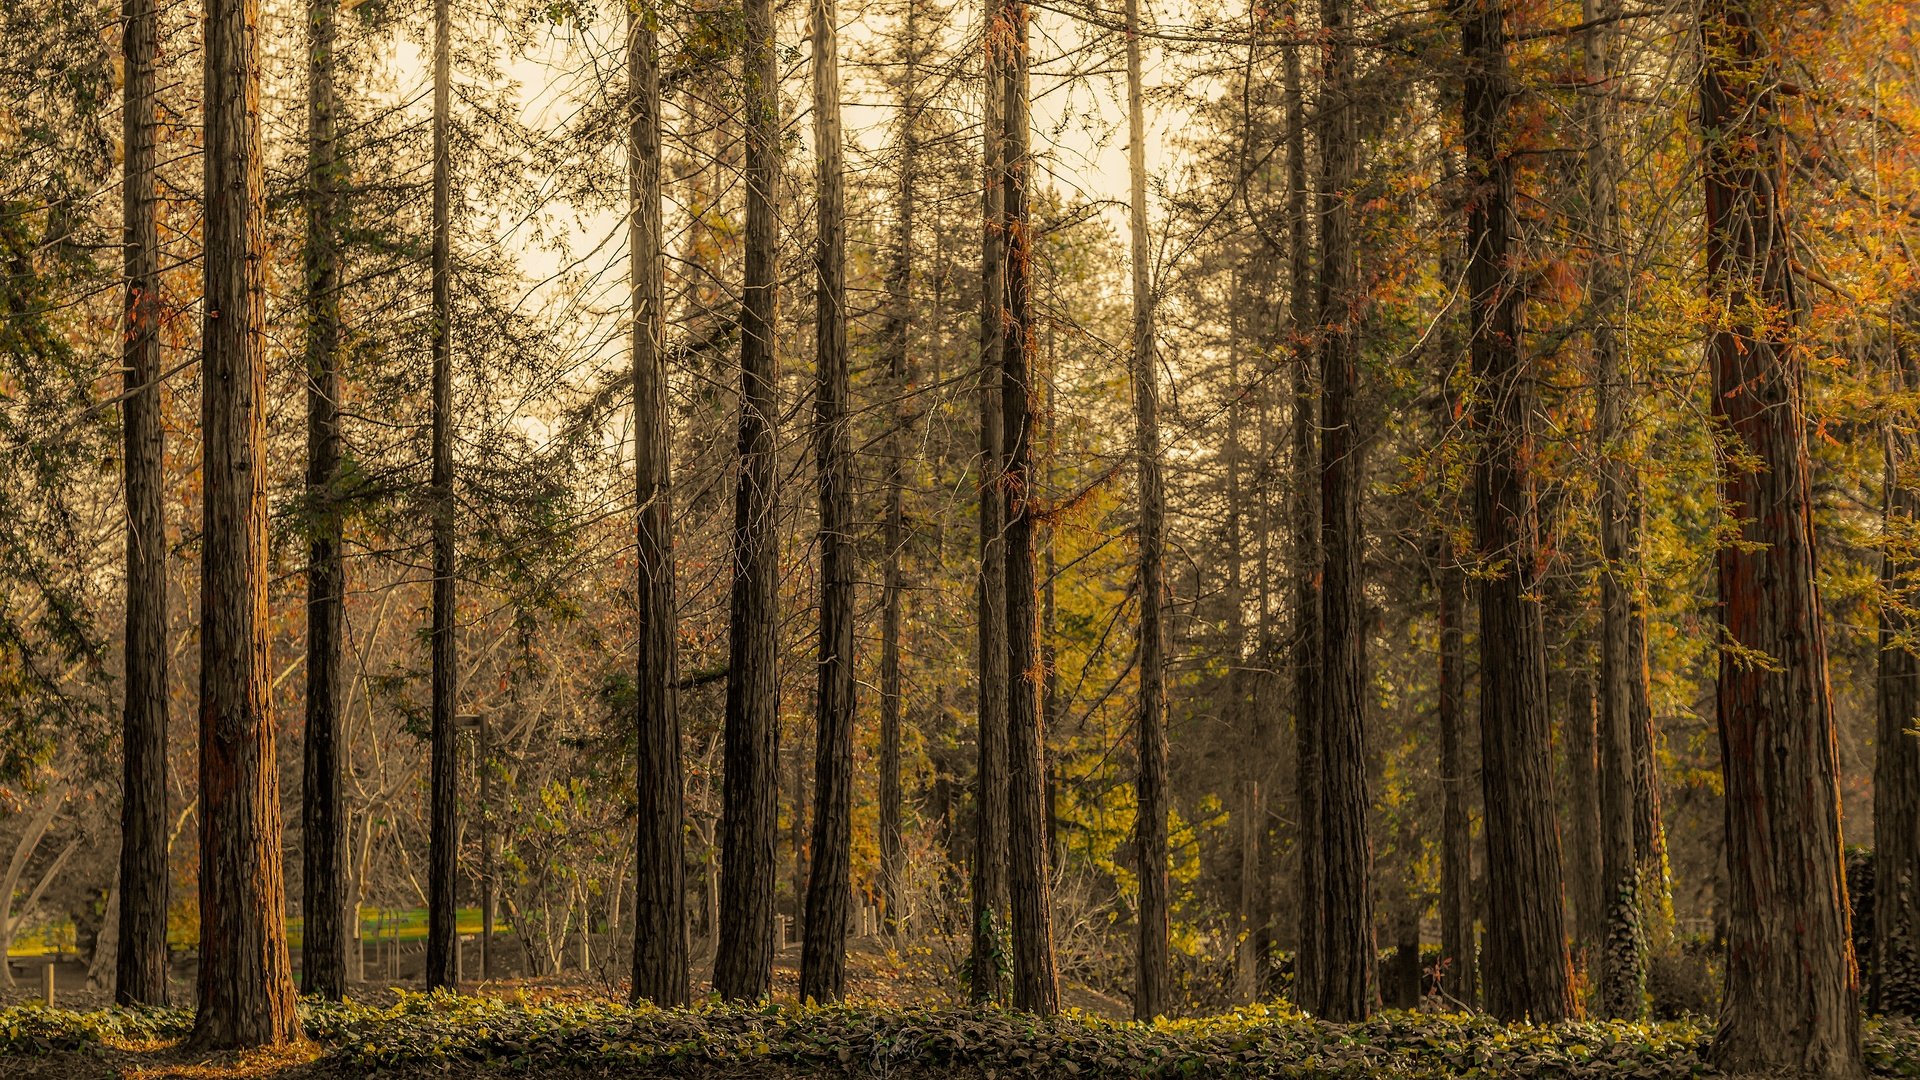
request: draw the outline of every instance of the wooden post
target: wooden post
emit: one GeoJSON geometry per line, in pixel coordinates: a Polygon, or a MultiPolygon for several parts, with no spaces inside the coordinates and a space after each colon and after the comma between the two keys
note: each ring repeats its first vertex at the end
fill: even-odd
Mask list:
{"type": "Polygon", "coordinates": [[[48,1008],[55,1008],[56,998],[56,959],[49,959],[43,968],[43,976],[45,1003],[48,1008]]]}

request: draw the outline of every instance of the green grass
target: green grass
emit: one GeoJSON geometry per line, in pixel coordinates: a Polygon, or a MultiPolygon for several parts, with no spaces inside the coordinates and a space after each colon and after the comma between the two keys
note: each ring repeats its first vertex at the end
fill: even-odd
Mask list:
{"type": "MultiPolygon", "coordinates": [[[[369,942],[397,940],[403,944],[424,941],[427,931],[427,914],[424,908],[386,910],[362,908],[362,937],[369,942]]],[[[74,946],[74,923],[69,919],[44,924],[27,929],[17,935],[8,951],[8,956],[35,957],[51,953],[72,954],[74,946]]],[[[483,925],[479,908],[462,908],[456,910],[456,932],[462,935],[479,934],[483,925]]],[[[298,950],[303,940],[303,920],[298,916],[287,919],[288,947],[298,950]]],[[[197,945],[197,934],[176,927],[169,933],[169,943],[176,948],[197,945]]],[[[496,918],[494,928],[496,933],[510,932],[510,925],[496,918]]]]}

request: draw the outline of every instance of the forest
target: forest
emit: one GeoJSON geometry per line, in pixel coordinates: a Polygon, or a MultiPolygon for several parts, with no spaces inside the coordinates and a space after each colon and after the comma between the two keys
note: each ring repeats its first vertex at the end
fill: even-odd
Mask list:
{"type": "Polygon", "coordinates": [[[1920,1076],[1920,9],[1908,0],[489,0],[6,0],[0,34],[0,1076],[1305,1077],[1920,1076]]]}

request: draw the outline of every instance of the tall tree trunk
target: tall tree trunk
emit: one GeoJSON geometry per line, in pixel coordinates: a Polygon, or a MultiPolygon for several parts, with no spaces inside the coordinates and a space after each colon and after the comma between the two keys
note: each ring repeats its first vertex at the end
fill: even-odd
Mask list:
{"type": "Polygon", "coordinates": [[[1476,411],[1482,441],[1474,470],[1476,535],[1480,556],[1498,574],[1480,586],[1481,726],[1489,891],[1485,984],[1486,1008],[1499,1019],[1553,1022],[1576,1014],[1562,903],[1562,864],[1553,793],[1542,612],[1534,594],[1537,542],[1530,464],[1531,393],[1523,367],[1523,294],[1513,276],[1516,213],[1508,115],[1511,98],[1502,0],[1455,0],[1467,70],[1462,101],[1469,189],[1468,265],[1473,369],[1483,405],[1476,411]]]}
{"type": "Polygon", "coordinates": [[[1149,257],[1139,0],[1125,0],[1128,99],[1132,300],[1131,365],[1139,510],[1137,543],[1140,614],[1138,657],[1140,684],[1136,736],[1137,767],[1135,840],[1139,886],[1134,1005],[1135,1019],[1149,1021],[1165,1012],[1168,952],[1168,868],[1166,701],[1166,632],[1163,620],[1166,589],[1164,566],[1165,497],[1159,426],[1159,397],[1154,350],[1154,298],[1149,257]]]}
{"type": "MultiPolygon", "coordinates": [[[[1290,459],[1294,496],[1289,515],[1291,522],[1294,632],[1290,660],[1294,676],[1293,703],[1296,733],[1295,787],[1299,881],[1297,886],[1298,932],[1293,964],[1294,1001],[1302,1009],[1317,1009],[1325,954],[1325,915],[1321,904],[1307,899],[1322,897],[1325,887],[1320,770],[1320,541],[1320,506],[1315,448],[1317,418],[1312,337],[1318,299],[1308,283],[1312,278],[1312,238],[1305,139],[1306,111],[1298,44],[1290,42],[1283,49],[1282,81],[1286,112],[1287,213],[1289,225],[1289,324],[1292,334],[1290,459]]],[[[1297,31],[1297,10],[1291,0],[1284,0],[1283,25],[1297,31]]]]}
{"type": "Polygon", "coordinates": [[[909,418],[911,332],[916,182],[919,151],[915,89],[919,47],[918,6],[907,7],[900,44],[902,127],[894,241],[886,279],[887,313],[883,336],[886,376],[885,389],[890,405],[884,442],[886,491],[882,544],[884,554],[880,672],[879,889],[886,929],[897,932],[901,929],[904,878],[902,764],[902,686],[900,641],[904,588],[905,498],[904,428],[909,418]]]}
{"type": "MultiPolygon", "coordinates": [[[[1874,817],[1872,952],[1869,991],[1869,1009],[1902,1016],[1920,1015],[1920,742],[1913,730],[1920,722],[1920,658],[1916,658],[1914,607],[1916,522],[1920,522],[1920,503],[1911,481],[1920,450],[1911,409],[1893,409],[1884,422],[1882,595],[1880,613],[1873,813],[1874,817]]],[[[1904,343],[1895,345],[1890,387],[1896,395],[1909,396],[1917,389],[1913,361],[1904,343]]]]}
{"type": "Polygon", "coordinates": [[[1005,466],[1003,488],[1008,672],[1008,859],[1014,959],[1013,1005],[1022,1010],[1048,1016],[1058,1011],[1058,989],[1054,962],[1044,794],[1045,752],[1038,707],[1042,676],[1037,654],[1038,637],[1035,527],[1039,511],[1033,471],[1034,385],[1032,358],[1031,275],[1032,244],[1030,190],[1032,164],[1028,80],[1028,10],[1025,0],[1006,0],[989,30],[989,57],[1003,90],[1004,156],[1001,216],[1005,289],[1001,329],[1002,415],[1005,466]]]}
{"type": "Polygon", "coordinates": [[[1232,812],[1237,844],[1238,877],[1235,902],[1236,925],[1233,995],[1237,1002],[1250,1003],[1260,998],[1261,921],[1260,900],[1265,864],[1265,782],[1271,767],[1264,741],[1266,726],[1257,709],[1249,708],[1246,606],[1247,592],[1243,550],[1247,530],[1244,524],[1243,449],[1246,397],[1242,390],[1245,319],[1241,316],[1248,301],[1245,269],[1237,265],[1231,275],[1228,353],[1228,384],[1233,392],[1227,407],[1227,436],[1224,451],[1226,559],[1226,638],[1224,648],[1228,658],[1226,728],[1242,739],[1238,801],[1232,812]]]}
{"type": "Polygon", "coordinates": [[[1710,1060],[1729,1073],[1800,1073],[1836,1078],[1863,1075],[1860,1023],[1841,850],[1837,751],[1819,598],[1801,384],[1805,360],[1796,341],[1800,302],[1790,261],[1784,145],[1774,87],[1779,76],[1769,9],[1746,0],[1710,0],[1699,13],[1704,58],[1700,89],[1708,291],[1718,319],[1708,343],[1715,420],[1738,452],[1721,459],[1721,500],[1739,534],[1715,555],[1724,629],[1716,696],[1724,771],[1729,905],[1726,992],[1710,1060]]]}
{"type": "Polygon", "coordinates": [[[1600,843],[1601,815],[1600,811],[1598,721],[1592,684],[1589,680],[1590,648],[1584,637],[1576,642],[1567,668],[1549,673],[1549,702],[1561,713],[1560,736],[1566,776],[1565,841],[1571,849],[1564,857],[1565,890],[1570,917],[1573,953],[1583,965],[1590,962],[1592,950],[1604,935],[1604,913],[1600,843]]]}
{"type": "Polygon", "coordinates": [[[1617,326],[1621,316],[1623,246],[1617,198],[1618,160],[1611,128],[1610,18],[1615,14],[1614,0],[1583,0],[1585,93],[1582,98],[1587,138],[1586,173],[1590,229],[1595,249],[1589,272],[1599,490],[1600,541],[1602,554],[1599,695],[1599,787],[1602,902],[1605,906],[1605,934],[1599,961],[1598,1011],[1607,1018],[1635,1019],[1645,1011],[1646,939],[1641,927],[1641,863],[1634,848],[1635,768],[1632,728],[1637,712],[1646,709],[1646,669],[1632,649],[1631,623],[1635,617],[1632,588],[1638,529],[1630,503],[1631,467],[1625,461],[1625,394],[1617,326]]]}
{"type": "Polygon", "coordinates": [[[303,255],[306,315],[307,443],[306,511],[308,528],[306,706],[303,774],[302,991],[337,1001],[345,991],[347,934],[344,887],[347,880],[341,751],[341,684],[345,582],[342,515],[337,502],[341,453],[339,344],[341,267],[336,237],[340,167],[337,157],[333,52],[338,0],[309,0],[308,15],[309,76],[306,231],[303,255]]]}
{"type": "Polygon", "coordinates": [[[724,731],[724,788],[722,821],[721,926],[713,985],[723,999],[750,1000],[766,997],[771,981],[777,800],[776,762],[778,681],[776,470],[777,360],[775,345],[777,286],[777,226],[774,207],[780,170],[780,111],[772,0],[747,0],[743,81],[746,143],[746,214],[744,299],[741,311],[741,386],[738,427],[739,472],[736,489],[730,609],[730,646],[724,731]]]}
{"type": "Polygon", "coordinates": [[[661,167],[661,107],[657,32],[640,12],[629,14],[628,71],[631,100],[628,138],[629,220],[634,404],[637,566],[636,765],[637,810],[632,998],[666,1007],[687,1004],[689,987],[684,838],[685,816],[680,723],[677,708],[678,653],[672,520],[671,436],[665,344],[661,167]]]}
{"type": "MultiPolygon", "coordinates": [[[[1438,578],[1439,668],[1438,709],[1441,749],[1442,829],[1439,902],[1442,974],[1441,989],[1458,1003],[1473,1006],[1477,995],[1477,954],[1472,897],[1472,863],[1469,812],[1469,786],[1472,770],[1463,737],[1465,674],[1464,618],[1466,610],[1465,580],[1450,535],[1442,534],[1438,578]]],[[[1445,410],[1450,423],[1454,409],[1449,405],[1445,410]]],[[[1450,402],[1453,395],[1443,392],[1443,398],[1450,402]]]]}
{"type": "Polygon", "coordinates": [[[123,150],[124,270],[127,288],[123,344],[123,425],[126,515],[125,677],[118,908],[120,942],[116,965],[116,1003],[166,1005],[168,962],[166,927],[168,902],[167,821],[167,743],[169,684],[167,551],[159,325],[164,313],[156,207],[156,59],[158,48],[157,0],[123,0],[123,150]]]}
{"type": "Polygon", "coordinates": [[[431,262],[433,326],[432,415],[432,551],[433,568],[431,656],[429,896],[425,980],[428,989],[454,986],[456,974],[456,715],[458,694],[452,433],[451,220],[450,76],[451,56],[450,0],[434,0],[433,227],[431,262]]]}
{"type": "Polygon", "coordinates": [[[1322,694],[1319,727],[1320,845],[1325,876],[1321,896],[1303,901],[1322,905],[1324,951],[1313,1012],[1329,1020],[1350,1023],[1370,1016],[1376,996],[1365,733],[1365,616],[1362,503],[1365,446],[1357,428],[1356,325],[1364,298],[1357,294],[1350,204],[1359,151],[1353,91],[1353,53],[1347,0],[1322,0],[1320,7],[1325,59],[1319,108],[1321,163],[1319,194],[1318,360],[1321,385],[1320,499],[1323,572],[1320,628],[1322,694]]]}
{"type": "Polygon", "coordinates": [[[854,566],[851,449],[848,417],[850,385],[846,324],[845,200],[842,170],[840,90],[837,59],[837,12],[834,0],[810,0],[816,164],[816,407],[814,442],[819,490],[819,535],[821,556],[815,795],[800,991],[801,1000],[837,1001],[845,991],[845,943],[850,885],[854,709],[854,566]]]}
{"type": "MultiPolygon", "coordinates": [[[[970,999],[977,1003],[1004,999],[1008,960],[1002,949],[1008,894],[1008,667],[1003,480],[1001,330],[1006,288],[1002,218],[1005,194],[1004,89],[990,37],[983,89],[983,135],[984,211],[980,364],[980,444],[979,533],[980,567],[976,598],[977,723],[976,822],[971,903],[970,999]]],[[[984,22],[991,34],[1001,20],[1001,0],[985,0],[984,22]]]]}
{"type": "Polygon", "coordinates": [[[301,1037],[287,945],[275,722],[270,709],[267,596],[266,387],[264,180],[259,111],[258,9],[255,0],[208,0],[205,25],[202,385],[203,491],[199,741],[200,963],[193,1044],[203,1049],[283,1044],[301,1037]]]}

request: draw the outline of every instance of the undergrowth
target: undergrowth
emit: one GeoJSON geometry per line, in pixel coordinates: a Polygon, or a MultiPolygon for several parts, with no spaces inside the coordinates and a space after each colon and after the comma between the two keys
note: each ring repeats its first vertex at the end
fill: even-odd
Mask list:
{"type": "MultiPolygon", "coordinates": [[[[324,1049],[320,1064],[348,1071],[520,1072],[594,1071],[749,1076],[788,1073],[858,1076],[964,1075],[990,1077],[1632,1077],[1653,1079],[1712,1075],[1705,1061],[1712,1025],[1702,1018],[1656,1023],[1581,1022],[1547,1026],[1503,1025],[1482,1016],[1389,1012],[1361,1025],[1338,1025],[1309,1020],[1283,1005],[1249,1008],[1218,1016],[1145,1025],[1070,1014],[1049,1021],[1000,1010],[704,1005],[677,1011],[599,1002],[552,1003],[405,993],[391,1006],[302,1001],[301,1015],[307,1034],[324,1049]]],[[[25,1005],[0,1010],[0,1055],[81,1055],[178,1041],[191,1029],[191,1012],[178,1009],[112,1009],[81,1013],[25,1005]]],[[[1868,1021],[1866,1044],[1870,1068],[1876,1076],[1920,1076],[1920,1032],[1904,1021],[1868,1021]]]]}

